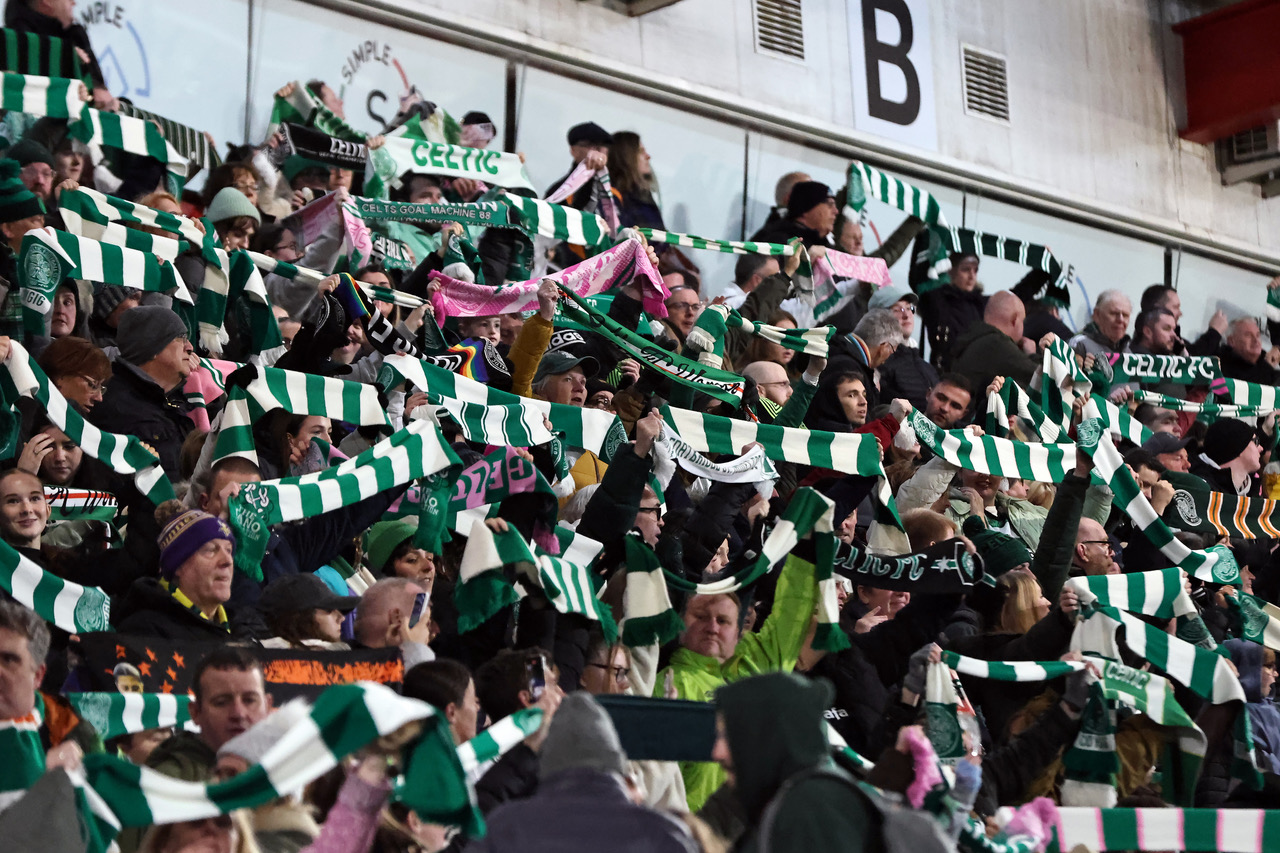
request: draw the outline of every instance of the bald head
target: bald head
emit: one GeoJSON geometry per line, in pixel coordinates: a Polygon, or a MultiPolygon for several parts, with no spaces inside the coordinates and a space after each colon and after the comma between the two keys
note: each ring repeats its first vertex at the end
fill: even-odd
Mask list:
{"type": "Polygon", "coordinates": [[[427,588],[403,578],[388,578],[379,581],[368,587],[362,596],[356,612],[354,631],[357,642],[368,648],[381,648],[394,644],[390,629],[411,615],[416,596],[420,593],[429,592],[427,588]]]}
{"type": "Polygon", "coordinates": [[[1108,535],[1100,523],[1090,518],[1082,518],[1078,524],[1076,542],[1072,562],[1087,576],[1119,574],[1119,567],[1114,560],[1108,535]]]}
{"type": "Polygon", "coordinates": [[[770,361],[758,361],[747,364],[742,370],[742,375],[753,379],[758,386],[760,395],[769,399],[778,405],[784,405],[791,396],[792,388],[785,368],[780,364],[770,361]]]}
{"type": "Polygon", "coordinates": [[[1021,342],[1023,335],[1023,326],[1026,314],[1025,307],[1021,299],[1009,291],[998,291],[991,296],[984,311],[984,322],[998,329],[1016,342],[1021,342]]]}

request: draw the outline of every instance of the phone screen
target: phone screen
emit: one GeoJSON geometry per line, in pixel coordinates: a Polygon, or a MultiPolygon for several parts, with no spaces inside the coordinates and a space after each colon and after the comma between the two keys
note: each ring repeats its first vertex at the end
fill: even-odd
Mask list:
{"type": "Polygon", "coordinates": [[[545,690],[545,678],[543,662],[539,659],[529,661],[526,665],[529,681],[530,694],[535,702],[541,698],[545,690]]]}
{"type": "Polygon", "coordinates": [[[414,605],[409,618],[409,623],[410,627],[414,627],[418,623],[422,616],[427,603],[428,594],[424,592],[416,595],[414,605]]]}

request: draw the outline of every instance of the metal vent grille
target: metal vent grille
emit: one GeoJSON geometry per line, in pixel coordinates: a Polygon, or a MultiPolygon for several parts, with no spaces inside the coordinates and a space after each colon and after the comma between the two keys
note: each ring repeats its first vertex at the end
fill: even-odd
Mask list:
{"type": "Polygon", "coordinates": [[[1264,125],[1240,132],[1230,137],[1229,141],[1234,159],[1241,160],[1262,156],[1273,156],[1275,152],[1269,139],[1268,127],[1264,125]]]}
{"type": "Polygon", "coordinates": [[[755,45],[758,52],[785,57],[801,61],[805,59],[802,13],[802,0],[754,0],[755,45]]]}
{"type": "Polygon", "coordinates": [[[1008,87],[1007,82],[1007,59],[1003,56],[968,45],[962,45],[962,76],[965,110],[967,114],[983,116],[1005,122],[1009,121],[1008,87]]]}

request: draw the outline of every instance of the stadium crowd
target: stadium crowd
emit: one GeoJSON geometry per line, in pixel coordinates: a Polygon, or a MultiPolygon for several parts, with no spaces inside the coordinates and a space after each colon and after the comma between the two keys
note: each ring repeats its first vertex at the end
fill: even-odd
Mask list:
{"type": "MultiPolygon", "coordinates": [[[[1214,315],[1201,335],[1184,333],[1178,291],[1165,285],[1099,294],[1083,332],[1068,329],[1069,292],[1039,269],[1011,291],[983,292],[980,250],[937,253],[934,223],[911,214],[871,252],[856,187],[830,187],[799,171],[780,177],[771,215],[745,245],[667,234],[654,170],[640,135],[585,122],[567,130],[569,171],[543,193],[528,188],[511,153],[487,184],[449,157],[496,150],[497,128],[483,112],[454,118],[412,91],[391,126],[370,137],[348,126],[335,89],[316,80],[281,88],[267,139],[230,148],[195,191],[173,183],[170,163],[73,132],[69,119],[9,111],[0,177],[0,395],[0,742],[0,845],[13,850],[231,851],[876,850],[903,844],[1027,853],[1051,844],[1059,807],[1280,808],[1280,712],[1273,703],[1280,594],[1270,476],[1279,347],[1268,348],[1261,286],[1257,318],[1214,315]],[[421,705],[371,693],[366,712],[320,725],[332,762],[297,733],[325,707],[325,692],[287,703],[272,693],[306,662],[351,681],[356,661],[392,661],[394,690],[431,707],[451,746],[472,748],[506,719],[526,727],[463,769],[469,818],[448,822],[412,792],[422,719],[361,737],[363,721],[421,705]],[[140,693],[132,722],[106,725],[86,696],[140,693]],[[698,250],[738,251],[731,284],[703,280],[698,250]],[[180,715],[145,726],[142,701],[183,693],[180,715]],[[100,590],[109,625],[58,602],[100,590]],[[93,796],[105,799],[123,826],[95,837],[93,796]],[[911,282],[889,281],[886,267],[911,250],[911,282]],[[193,652],[182,689],[159,673],[193,652]],[[107,246],[143,255],[112,273],[107,246]],[[150,810],[122,810],[121,778],[150,810]],[[105,667],[91,649],[103,636],[114,654],[105,667]],[[593,440],[587,423],[626,430],[593,440]],[[401,143],[434,155],[397,160],[401,143]],[[104,247],[96,277],[85,244],[104,247]]],[[[9,0],[5,26],[74,45],[94,109],[117,110],[69,3],[9,0]]]]}

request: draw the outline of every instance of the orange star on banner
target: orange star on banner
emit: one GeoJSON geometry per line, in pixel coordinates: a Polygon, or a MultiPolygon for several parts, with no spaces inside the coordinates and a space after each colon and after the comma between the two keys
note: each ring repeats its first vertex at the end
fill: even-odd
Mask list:
{"type": "Polygon", "coordinates": [[[173,658],[176,665],[180,668],[185,668],[185,660],[177,651],[173,651],[173,658]]]}

